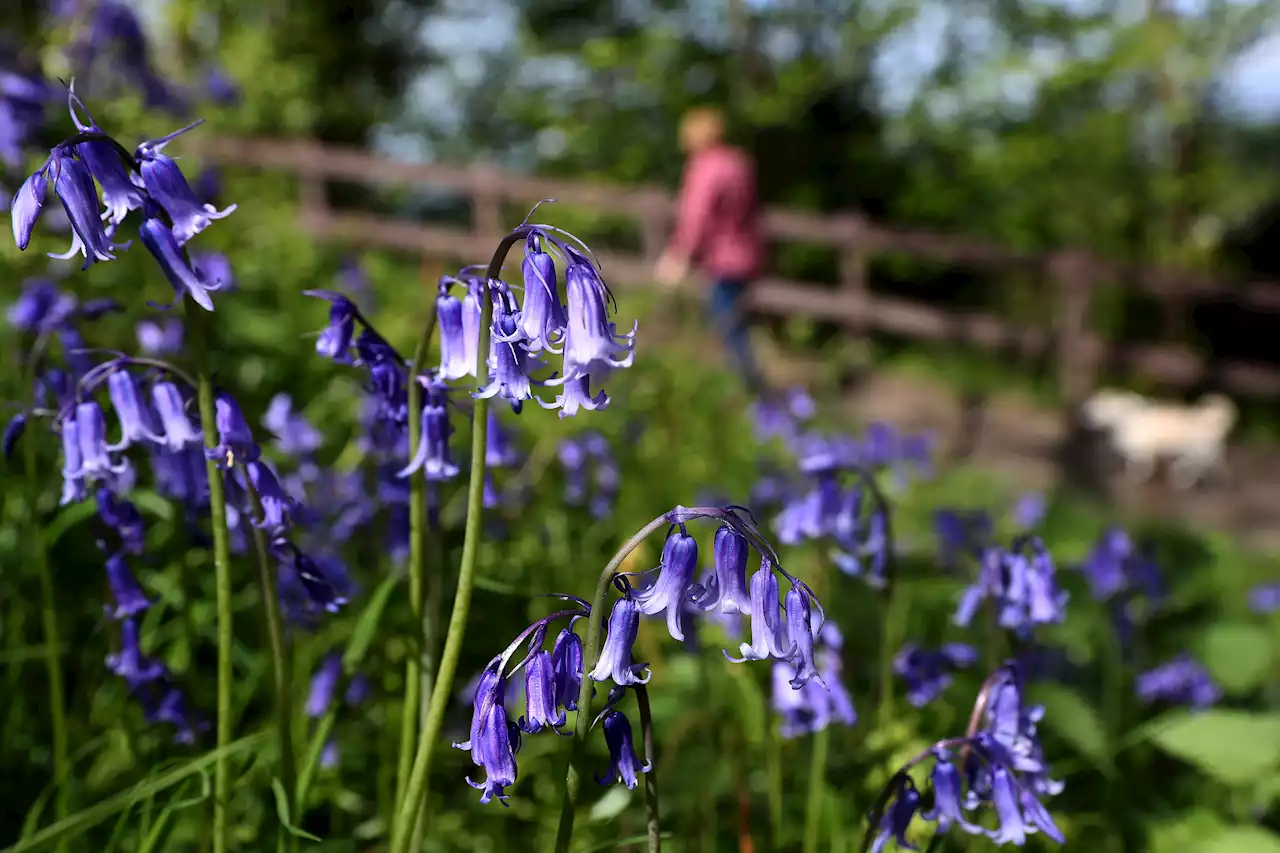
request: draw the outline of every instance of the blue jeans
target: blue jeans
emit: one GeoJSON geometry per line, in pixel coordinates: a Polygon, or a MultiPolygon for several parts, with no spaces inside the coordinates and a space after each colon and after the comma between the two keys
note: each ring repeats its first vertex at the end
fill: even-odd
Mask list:
{"type": "Polygon", "coordinates": [[[749,390],[757,394],[763,393],[764,386],[751,352],[747,326],[742,309],[742,302],[748,283],[740,279],[719,279],[713,281],[709,301],[709,310],[713,324],[721,335],[737,371],[749,390]]]}

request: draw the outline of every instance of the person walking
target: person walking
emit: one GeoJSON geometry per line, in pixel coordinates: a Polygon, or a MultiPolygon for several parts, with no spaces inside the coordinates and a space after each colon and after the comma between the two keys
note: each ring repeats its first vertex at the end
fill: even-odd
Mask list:
{"type": "Polygon", "coordinates": [[[753,358],[742,303],[751,281],[759,275],[765,259],[754,164],[747,152],[725,143],[723,114],[712,108],[697,108],[684,115],[680,125],[680,144],[687,157],[678,199],[674,232],[655,268],[655,279],[664,286],[677,287],[694,268],[710,282],[709,312],[744,383],[755,394],[764,394],[764,383],[753,358]]]}

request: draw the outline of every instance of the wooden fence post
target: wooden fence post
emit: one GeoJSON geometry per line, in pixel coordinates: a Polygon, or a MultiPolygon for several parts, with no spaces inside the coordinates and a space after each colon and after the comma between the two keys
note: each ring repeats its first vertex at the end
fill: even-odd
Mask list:
{"type": "Polygon", "coordinates": [[[310,141],[305,141],[297,165],[297,171],[299,182],[299,219],[304,229],[314,232],[321,230],[328,215],[327,180],[324,159],[325,150],[318,144],[310,141]]]}
{"type": "Polygon", "coordinates": [[[1061,390],[1068,410],[1073,412],[1093,391],[1106,347],[1095,343],[1089,332],[1089,319],[1097,278],[1095,265],[1089,255],[1077,250],[1067,249],[1053,252],[1048,258],[1048,273],[1056,292],[1057,309],[1055,318],[1056,364],[1061,390]]]}

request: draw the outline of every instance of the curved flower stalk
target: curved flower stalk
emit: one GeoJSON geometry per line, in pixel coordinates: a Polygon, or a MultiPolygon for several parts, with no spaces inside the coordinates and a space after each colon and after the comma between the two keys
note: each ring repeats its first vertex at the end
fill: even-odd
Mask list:
{"type": "Polygon", "coordinates": [[[1045,709],[1024,704],[1021,671],[1016,663],[1007,663],[986,680],[974,707],[969,728],[963,736],[942,740],[906,763],[891,779],[872,810],[861,850],[877,853],[893,842],[901,849],[914,849],[907,839],[908,828],[916,817],[934,823],[937,835],[947,833],[953,826],[970,835],[985,835],[996,844],[1022,846],[1029,834],[1039,833],[1062,845],[1064,838],[1041,801],[1062,791],[1063,782],[1052,780],[1035,731],[1045,709]],[[927,788],[922,792],[909,771],[928,761],[932,762],[927,788]],[[994,812],[996,826],[984,827],[979,815],[994,812]]]}
{"type": "Polygon", "coordinates": [[[111,261],[130,244],[111,242],[115,231],[133,211],[141,211],[140,238],[174,289],[174,305],[186,295],[207,311],[214,310],[210,295],[229,283],[229,273],[212,264],[194,264],[184,248],[191,238],[236,209],[235,204],[220,210],[198,200],[176,162],[162,151],[171,141],[199,125],[199,121],[159,139],[143,142],[132,154],[95,124],[72,87],[68,94],[69,111],[78,133],[53,148],[43,164],[25,180],[11,201],[12,234],[19,249],[26,250],[51,186],[72,225],[73,241],[66,253],[50,257],[66,260],[76,255],[84,256],[83,270],[96,262],[111,261]]]}

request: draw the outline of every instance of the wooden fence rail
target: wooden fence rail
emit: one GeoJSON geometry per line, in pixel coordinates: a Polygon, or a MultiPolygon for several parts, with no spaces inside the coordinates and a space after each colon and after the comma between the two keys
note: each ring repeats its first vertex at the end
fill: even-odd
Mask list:
{"type": "MultiPolygon", "coordinates": [[[[1243,362],[1208,365],[1191,350],[1175,345],[1111,345],[1090,330],[1089,318],[1098,285],[1108,281],[1126,282],[1144,292],[1166,298],[1228,296],[1250,310],[1280,313],[1280,283],[1229,283],[1206,276],[1174,270],[1116,264],[1078,250],[1066,249],[1041,255],[1018,252],[979,240],[879,225],[856,213],[822,215],[770,208],[764,217],[768,238],[833,248],[840,254],[840,287],[766,277],[751,288],[751,308],[782,316],[800,315],[839,323],[853,330],[875,330],[933,342],[954,341],[1024,356],[1043,355],[1053,358],[1066,401],[1076,403],[1091,391],[1104,364],[1183,388],[1209,377],[1226,390],[1248,397],[1280,394],[1280,369],[1243,362]],[[1049,283],[1043,325],[1016,324],[986,313],[944,310],[921,302],[871,293],[868,283],[869,261],[885,254],[906,254],[918,260],[1004,272],[1019,270],[1049,283]]],[[[671,195],[659,188],[628,188],[519,175],[486,168],[396,162],[359,151],[298,140],[204,138],[198,152],[216,164],[291,172],[300,182],[300,225],[319,238],[347,241],[363,247],[402,250],[430,256],[484,259],[504,232],[503,205],[550,198],[636,221],[641,239],[640,255],[600,255],[611,284],[645,283],[665,241],[673,210],[671,195]],[[335,181],[364,185],[421,186],[448,190],[471,199],[473,215],[469,230],[331,208],[326,185],[335,181]]]]}

